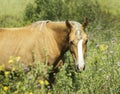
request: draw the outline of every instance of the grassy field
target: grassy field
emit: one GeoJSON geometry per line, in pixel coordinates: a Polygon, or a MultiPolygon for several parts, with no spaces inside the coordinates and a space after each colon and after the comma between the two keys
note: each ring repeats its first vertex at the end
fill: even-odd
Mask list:
{"type": "Polygon", "coordinates": [[[29,4],[27,3],[34,1],[32,0],[19,0],[21,1],[15,0],[0,0],[0,8],[1,6],[0,11],[0,15],[15,15],[19,17],[21,17],[23,13],[26,6],[26,4],[29,4]],[[8,10],[9,10],[9,11],[8,12],[8,10]],[[19,14],[19,15],[18,16],[18,14],[19,14]]]}
{"type": "MultiPolygon", "coordinates": [[[[34,1],[32,0],[19,0],[21,1],[13,0],[0,0],[0,8],[1,6],[0,11],[0,15],[4,15],[8,14],[9,15],[13,15],[21,16],[23,15],[19,15],[22,14],[25,8],[26,4],[31,3],[34,1]]],[[[118,0],[97,0],[101,6],[103,10],[106,10],[107,12],[108,8],[110,12],[116,15],[119,14],[120,14],[120,1],[118,0]]],[[[92,0],[94,1],[96,0],[92,0]]]]}
{"type": "MultiPolygon", "coordinates": [[[[61,68],[59,73],[54,75],[56,75],[56,82],[52,89],[48,90],[45,88],[47,87],[49,88],[47,80],[44,81],[41,77],[42,74],[46,66],[47,65],[40,65],[39,62],[35,62],[37,68],[32,70],[28,73],[25,72],[29,70],[28,68],[24,68],[20,65],[18,66],[20,70],[18,71],[22,74],[18,75],[16,75],[12,72],[16,69],[14,67],[11,73],[7,71],[5,71],[4,76],[0,74],[0,94],[46,94],[47,91],[47,94],[120,94],[120,21],[117,17],[119,18],[120,10],[120,1],[118,0],[98,0],[103,11],[108,11],[109,8],[109,10],[111,15],[116,18],[112,20],[107,18],[105,19],[106,21],[101,21],[94,25],[91,25],[94,23],[90,23],[87,28],[87,33],[89,37],[87,56],[85,61],[86,63],[86,69],[83,73],[78,73],[74,72],[74,67],[73,63],[71,59],[71,56],[68,51],[66,62],[62,68],[61,68]],[[38,73],[39,77],[36,81],[35,78],[38,73]],[[111,22],[112,23],[108,23],[107,24],[107,20],[111,20],[111,22]],[[24,72],[21,71],[26,71],[24,72]]],[[[0,0],[0,7],[1,5],[0,11],[0,15],[8,14],[9,15],[17,15],[21,13],[22,14],[26,4],[30,1],[28,0],[18,0],[20,1],[14,0],[0,0]]],[[[19,58],[21,57],[12,57],[8,62],[12,61],[11,65],[18,63],[17,60],[21,59],[19,58]]],[[[4,70],[4,66],[0,65],[0,70],[4,70]]]]}
{"type": "Polygon", "coordinates": [[[117,15],[120,14],[120,1],[118,0],[98,0],[98,1],[100,4],[102,8],[102,9],[107,11],[109,8],[110,13],[115,14],[113,15],[117,15]]]}

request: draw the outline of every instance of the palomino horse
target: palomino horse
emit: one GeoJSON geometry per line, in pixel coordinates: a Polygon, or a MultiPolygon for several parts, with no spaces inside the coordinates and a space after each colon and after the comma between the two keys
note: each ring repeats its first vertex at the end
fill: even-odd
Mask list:
{"type": "Polygon", "coordinates": [[[73,21],[70,21],[66,20],[65,22],[61,22],[43,21],[39,21],[27,26],[19,28],[0,28],[0,65],[3,64],[4,64],[6,69],[11,69],[10,65],[8,63],[9,57],[12,56],[19,56],[21,57],[20,62],[27,66],[33,63],[34,62],[34,58],[33,53],[35,54],[36,58],[36,60],[43,62],[45,61],[45,51],[46,51],[48,59],[48,65],[53,65],[54,67],[58,66],[58,63],[62,58],[66,51],[70,50],[71,53],[74,59],[76,68],[77,71],[81,71],[85,69],[84,56],[86,51],[88,38],[85,32],[85,28],[87,25],[87,20],[86,18],[83,24],[73,21]]]}

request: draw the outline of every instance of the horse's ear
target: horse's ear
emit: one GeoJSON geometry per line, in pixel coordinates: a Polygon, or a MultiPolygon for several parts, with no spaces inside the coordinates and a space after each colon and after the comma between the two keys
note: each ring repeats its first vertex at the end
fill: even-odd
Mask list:
{"type": "Polygon", "coordinates": [[[67,27],[70,28],[72,28],[72,25],[67,19],[66,22],[65,22],[67,27]]]}
{"type": "Polygon", "coordinates": [[[83,24],[82,24],[85,29],[88,24],[88,19],[87,16],[84,20],[83,24]]]}

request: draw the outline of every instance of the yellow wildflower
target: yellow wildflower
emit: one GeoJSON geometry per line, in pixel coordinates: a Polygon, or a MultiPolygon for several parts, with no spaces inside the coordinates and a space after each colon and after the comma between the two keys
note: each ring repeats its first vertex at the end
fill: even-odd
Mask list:
{"type": "Polygon", "coordinates": [[[107,46],[103,44],[99,46],[100,49],[103,53],[107,48],[107,46]]]}
{"type": "Polygon", "coordinates": [[[28,92],[28,91],[23,94],[34,94],[32,92],[28,92]]]}
{"type": "Polygon", "coordinates": [[[7,88],[9,87],[5,86],[3,87],[4,91],[7,91],[9,89],[7,88]]]}
{"type": "Polygon", "coordinates": [[[39,80],[39,82],[42,86],[44,83],[44,81],[43,80],[39,80]]]}
{"type": "Polygon", "coordinates": [[[12,94],[18,94],[18,91],[16,91],[12,94]]]}
{"type": "Polygon", "coordinates": [[[15,61],[12,59],[11,59],[7,62],[10,64],[11,64],[15,61]]]}
{"type": "Polygon", "coordinates": [[[4,70],[4,65],[0,65],[0,71],[4,70]]]}
{"type": "Polygon", "coordinates": [[[29,94],[33,94],[31,91],[29,94]]]}
{"type": "Polygon", "coordinates": [[[11,73],[9,71],[5,71],[5,75],[6,77],[11,73]]]}
{"type": "Polygon", "coordinates": [[[25,92],[24,94],[29,94],[29,92],[25,92]]]}
{"type": "Polygon", "coordinates": [[[13,71],[17,70],[13,67],[12,70],[13,71]]]}
{"type": "Polygon", "coordinates": [[[21,57],[19,55],[17,58],[16,56],[16,60],[17,62],[20,61],[21,57]]]}
{"type": "Polygon", "coordinates": [[[49,91],[47,94],[51,94],[49,91]]]}
{"type": "Polygon", "coordinates": [[[46,80],[44,81],[45,85],[49,85],[49,82],[46,80]]]}

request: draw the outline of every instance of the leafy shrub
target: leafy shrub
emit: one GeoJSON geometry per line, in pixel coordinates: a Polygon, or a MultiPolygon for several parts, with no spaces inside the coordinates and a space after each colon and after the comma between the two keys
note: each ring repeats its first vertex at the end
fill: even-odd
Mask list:
{"type": "Polygon", "coordinates": [[[95,20],[98,15],[101,11],[100,7],[98,3],[94,4],[91,0],[74,0],[76,1],[71,0],[67,1],[69,0],[35,0],[34,4],[28,4],[27,8],[26,6],[25,16],[25,20],[29,21],[44,20],[66,20],[66,19],[79,21],[83,19],[85,18],[83,17],[88,17],[89,15],[89,19],[93,20],[91,21],[95,20]]]}

